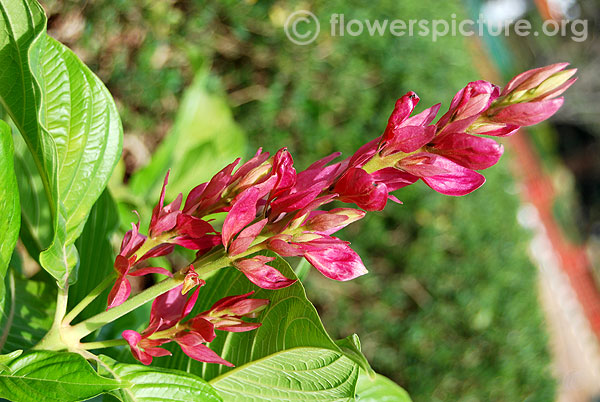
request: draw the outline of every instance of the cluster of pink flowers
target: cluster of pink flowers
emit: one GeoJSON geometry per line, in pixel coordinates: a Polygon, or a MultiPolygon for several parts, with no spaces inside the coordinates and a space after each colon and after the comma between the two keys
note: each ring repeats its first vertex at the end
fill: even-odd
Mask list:
{"type": "MultiPolygon", "coordinates": [[[[509,136],[521,127],[539,123],[555,113],[564,101],[558,96],[574,83],[575,70],[566,70],[566,62],[525,72],[512,79],[503,90],[487,81],[471,82],[456,94],[448,111],[434,124],[441,104],[433,106],[418,114],[411,116],[420,98],[413,92],[409,92],[397,101],[383,134],[363,146],[349,158],[335,162],[340,153],[331,154],[297,173],[290,153],[284,148],[272,156],[260,149],[250,160],[238,167],[239,159],[224,168],[209,181],[191,190],[182,206],[182,193],[170,204],[164,205],[167,173],[158,205],[153,210],[148,237],[139,234],[139,222],[126,234],[114,266],[119,276],[108,300],[109,309],[126,301],[131,291],[127,277],[151,273],[172,274],[162,268],[136,266],[149,258],[170,254],[176,245],[197,251],[197,263],[206,255],[219,255],[260,288],[279,289],[295,283],[269,264],[275,258],[255,254],[262,250],[270,250],[283,257],[302,256],[326,277],[341,281],[350,280],[368,272],[363,263],[347,242],[331,235],[363,217],[366,211],[381,211],[389,200],[400,202],[392,193],[420,179],[438,193],[455,196],[468,194],[482,185],[486,179],[477,171],[493,166],[503,154],[503,147],[492,138],[479,136],[509,136]],[[219,212],[228,213],[219,231],[213,227],[209,216],[219,212]],[[324,210],[320,208],[335,201],[356,205],[359,209],[349,207],[324,210]]],[[[166,355],[167,351],[157,347],[173,340],[191,357],[201,361],[227,364],[206,346],[214,337],[214,329],[233,331],[254,329],[261,324],[244,323],[240,317],[253,315],[267,304],[267,300],[249,299],[245,295],[224,299],[210,310],[182,323],[191,310],[203,283],[191,266],[182,286],[154,300],[149,328],[141,333],[126,330],[123,334],[137,359],[146,364],[155,356],[166,355]],[[189,300],[184,295],[196,285],[197,289],[189,300]]]]}
{"type": "Polygon", "coordinates": [[[261,325],[257,323],[243,322],[242,317],[256,317],[258,313],[265,308],[269,301],[265,299],[248,299],[253,292],[241,295],[227,297],[218,301],[207,311],[201,313],[186,321],[182,322],[191,312],[197,300],[200,287],[188,298],[183,291],[183,284],[155,299],[152,305],[149,326],[141,333],[131,330],[124,331],[122,336],[128,343],[135,358],[144,364],[149,365],[154,357],[172,355],[169,351],[159,346],[175,341],[187,355],[198,361],[223,364],[231,367],[234,365],[220,357],[204,344],[211,342],[216,337],[215,329],[231,332],[243,332],[253,330],[261,325]]]}

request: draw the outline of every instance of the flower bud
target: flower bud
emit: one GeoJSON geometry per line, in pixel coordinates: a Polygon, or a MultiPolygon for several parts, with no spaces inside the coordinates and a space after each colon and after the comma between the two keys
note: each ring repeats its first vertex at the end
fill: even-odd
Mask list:
{"type": "Polygon", "coordinates": [[[452,132],[461,132],[467,127],[482,113],[489,108],[490,104],[499,96],[499,87],[483,80],[470,82],[467,86],[459,91],[452,100],[449,110],[445,115],[441,117],[437,124],[441,131],[452,132]]]}
{"type": "Polygon", "coordinates": [[[559,95],[558,90],[563,92],[577,80],[575,79],[571,79],[578,69],[570,69],[558,72],[541,82],[538,86],[531,88],[515,91],[508,95],[507,102],[511,103],[532,101],[541,99],[542,98],[547,99],[550,97],[555,97],[559,95]]]}
{"type": "Polygon", "coordinates": [[[332,234],[346,226],[361,219],[365,216],[365,212],[363,211],[351,208],[338,208],[315,216],[308,221],[305,226],[308,231],[318,232],[328,234],[332,234]]]}
{"type": "Polygon", "coordinates": [[[187,273],[184,279],[181,294],[184,295],[198,285],[202,286],[206,283],[204,280],[200,279],[193,266],[194,265],[190,265],[187,273]]]}

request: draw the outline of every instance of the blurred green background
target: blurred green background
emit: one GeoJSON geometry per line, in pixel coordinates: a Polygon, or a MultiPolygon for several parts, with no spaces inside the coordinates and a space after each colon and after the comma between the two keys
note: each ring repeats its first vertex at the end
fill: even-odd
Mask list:
{"type": "MultiPolygon", "coordinates": [[[[459,0],[381,0],[373,4],[357,1],[198,1],[100,0],[84,3],[48,0],[49,33],[69,46],[100,76],[116,99],[125,127],[125,157],[110,186],[119,201],[124,228],[128,227],[132,206],[145,213],[155,200],[166,168],[173,167],[170,198],[207,178],[238,154],[250,155],[259,145],[272,152],[287,145],[300,169],[323,155],[339,150],[347,155],[382,132],[397,97],[412,89],[422,98],[420,109],[442,101],[444,111],[455,92],[468,82],[480,78],[481,62],[476,59],[479,44],[473,39],[447,36],[433,43],[429,37],[364,36],[336,38],[323,34],[310,46],[298,46],[288,41],[282,28],[286,17],[296,9],[309,9],[328,27],[330,14],[343,13],[359,19],[393,18],[429,19],[468,16],[468,10],[459,0]]],[[[474,194],[459,198],[445,197],[418,183],[399,192],[404,205],[391,205],[382,213],[373,213],[341,234],[361,255],[372,274],[346,284],[329,281],[313,270],[306,280],[307,291],[333,338],[358,333],[374,369],[401,384],[416,401],[553,401],[556,385],[551,373],[546,331],[537,297],[536,271],[525,253],[530,235],[517,224],[518,190],[508,170],[509,154],[485,174],[489,182],[474,194]]]]}

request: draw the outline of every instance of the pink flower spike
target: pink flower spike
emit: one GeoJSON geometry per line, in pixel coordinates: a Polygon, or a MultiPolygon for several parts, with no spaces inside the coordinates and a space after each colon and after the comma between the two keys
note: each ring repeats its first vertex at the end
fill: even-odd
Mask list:
{"type": "Polygon", "coordinates": [[[560,108],[564,102],[564,98],[558,98],[554,99],[537,102],[518,103],[504,107],[499,113],[490,118],[492,121],[497,122],[522,126],[527,126],[534,125],[542,121],[547,119],[556,113],[560,108]]]}
{"type": "Polygon", "coordinates": [[[242,193],[230,210],[225,219],[222,230],[222,243],[226,249],[235,234],[239,233],[243,228],[255,219],[257,210],[257,205],[259,194],[259,190],[253,187],[250,187],[242,193]]]}
{"type": "Polygon", "coordinates": [[[269,220],[266,218],[249,226],[242,230],[236,239],[232,242],[228,253],[230,256],[234,256],[244,252],[247,250],[254,240],[261,232],[269,220]]]}
{"type": "Polygon", "coordinates": [[[434,145],[428,149],[432,152],[441,155],[454,162],[467,168],[477,170],[486,169],[497,163],[503,153],[503,146],[492,139],[488,138],[478,137],[462,133],[457,133],[444,136],[439,141],[434,141],[434,145]]]}
{"type": "Polygon", "coordinates": [[[296,280],[289,279],[284,276],[276,269],[266,264],[266,263],[274,260],[274,257],[259,256],[247,259],[236,261],[232,264],[240,271],[255,285],[265,289],[279,289],[287,287],[296,282],[296,280]]]}
{"type": "Polygon", "coordinates": [[[204,344],[206,341],[196,333],[190,332],[175,338],[175,340],[179,345],[184,353],[191,358],[201,362],[222,364],[229,367],[234,367],[233,364],[223,359],[216,353],[204,344]]]}
{"type": "Polygon", "coordinates": [[[153,210],[149,228],[149,237],[154,238],[165,232],[174,228],[176,224],[182,201],[182,194],[179,194],[173,202],[165,206],[164,203],[166,187],[170,171],[166,175],[163,184],[159,201],[153,210]]]}

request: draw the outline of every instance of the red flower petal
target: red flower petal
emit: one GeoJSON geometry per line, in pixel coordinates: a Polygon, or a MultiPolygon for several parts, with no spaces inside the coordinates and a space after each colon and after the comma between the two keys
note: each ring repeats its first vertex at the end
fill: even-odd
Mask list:
{"type": "Polygon", "coordinates": [[[266,264],[268,262],[273,261],[275,257],[257,256],[256,257],[244,260],[234,262],[234,266],[243,273],[251,282],[260,287],[266,289],[280,289],[292,285],[296,281],[287,278],[276,269],[266,264]]]}
{"type": "Polygon", "coordinates": [[[401,161],[400,167],[411,174],[419,177],[429,186],[436,191],[442,194],[456,196],[465,195],[480,187],[485,182],[485,178],[480,174],[472,170],[459,165],[443,157],[434,154],[426,153],[419,153],[406,158],[401,161]]]}
{"type": "Polygon", "coordinates": [[[205,345],[203,343],[203,338],[193,333],[189,333],[177,337],[175,340],[179,345],[184,353],[193,359],[201,362],[222,364],[230,367],[234,367],[234,365],[223,359],[217,354],[205,345]]]}
{"type": "Polygon", "coordinates": [[[225,219],[222,230],[222,243],[226,248],[234,235],[240,232],[243,228],[254,220],[256,216],[257,204],[259,194],[259,190],[253,187],[250,187],[242,193],[230,210],[225,219]]]}
{"type": "Polygon", "coordinates": [[[433,146],[429,149],[435,153],[443,156],[467,168],[477,170],[489,168],[498,162],[503,153],[503,146],[492,139],[488,138],[478,137],[462,133],[456,133],[443,136],[439,142],[435,141],[433,146]]]}

